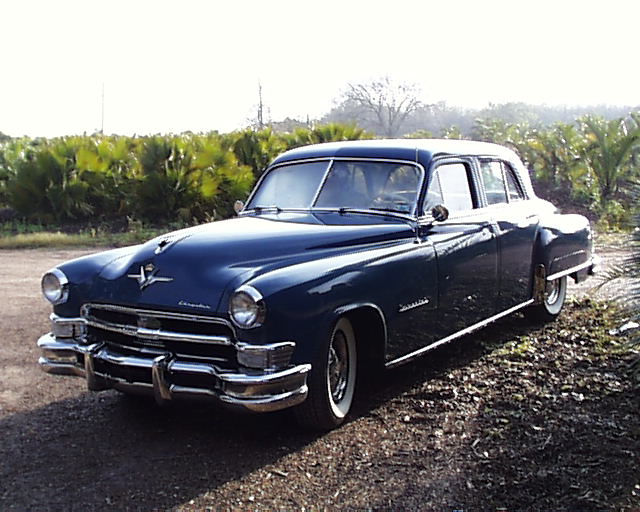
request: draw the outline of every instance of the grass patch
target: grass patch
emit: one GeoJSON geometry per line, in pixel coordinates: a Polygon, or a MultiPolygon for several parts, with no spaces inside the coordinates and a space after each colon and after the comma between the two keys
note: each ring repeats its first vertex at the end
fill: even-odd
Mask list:
{"type": "Polygon", "coordinates": [[[162,234],[184,228],[190,224],[177,222],[166,225],[146,225],[137,220],[127,218],[116,221],[92,223],[80,222],[75,224],[53,225],[46,225],[18,220],[9,221],[0,223],[0,249],[56,248],[91,247],[102,247],[106,246],[119,247],[142,243],[162,234]]]}
{"type": "Polygon", "coordinates": [[[163,229],[142,229],[140,230],[116,233],[94,231],[79,233],[47,232],[47,231],[6,235],[0,237],[0,249],[58,248],[89,247],[95,247],[108,246],[119,247],[141,243],[146,241],[167,231],[163,229]]]}
{"type": "Polygon", "coordinates": [[[56,232],[39,232],[37,233],[23,233],[15,235],[4,236],[0,238],[0,249],[17,249],[47,247],[69,247],[93,245],[91,237],[85,235],[56,232]]]}

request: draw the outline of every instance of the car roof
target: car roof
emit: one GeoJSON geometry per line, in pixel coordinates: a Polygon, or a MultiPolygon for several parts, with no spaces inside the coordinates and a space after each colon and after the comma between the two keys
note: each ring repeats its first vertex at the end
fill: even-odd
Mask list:
{"type": "Polygon", "coordinates": [[[519,159],[513,151],[503,146],[491,143],[474,141],[450,139],[375,139],[371,140],[363,140],[334,142],[305,146],[290,150],[277,157],[271,164],[274,165],[289,161],[316,158],[344,157],[379,158],[395,159],[418,162],[426,166],[435,156],[452,155],[471,155],[494,156],[519,163],[519,159]]]}

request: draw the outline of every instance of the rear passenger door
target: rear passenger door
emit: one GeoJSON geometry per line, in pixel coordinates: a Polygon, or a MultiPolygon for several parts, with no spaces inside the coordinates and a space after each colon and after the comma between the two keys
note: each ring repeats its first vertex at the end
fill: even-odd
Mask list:
{"type": "Polygon", "coordinates": [[[528,300],[531,296],[532,269],[531,264],[533,247],[537,230],[538,216],[536,212],[531,210],[530,202],[526,198],[524,189],[517,179],[517,175],[509,163],[498,159],[479,159],[479,167],[486,210],[496,233],[499,252],[499,267],[498,284],[499,290],[497,306],[498,311],[503,311],[528,300]]]}
{"type": "Polygon", "coordinates": [[[424,206],[426,211],[441,203],[449,210],[449,217],[446,221],[436,223],[428,227],[425,233],[426,240],[433,244],[437,256],[438,278],[438,317],[434,329],[441,338],[470,326],[494,314],[498,287],[497,282],[498,255],[496,238],[482,205],[482,200],[472,160],[461,158],[448,158],[437,161],[431,173],[424,206]]]}

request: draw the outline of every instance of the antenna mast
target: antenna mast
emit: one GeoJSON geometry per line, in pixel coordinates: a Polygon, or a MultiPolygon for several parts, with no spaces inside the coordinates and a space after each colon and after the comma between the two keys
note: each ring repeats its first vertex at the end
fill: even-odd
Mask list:
{"type": "Polygon", "coordinates": [[[260,81],[258,85],[259,91],[259,100],[257,118],[258,116],[258,130],[262,130],[264,128],[263,115],[263,109],[262,88],[260,81]]]}

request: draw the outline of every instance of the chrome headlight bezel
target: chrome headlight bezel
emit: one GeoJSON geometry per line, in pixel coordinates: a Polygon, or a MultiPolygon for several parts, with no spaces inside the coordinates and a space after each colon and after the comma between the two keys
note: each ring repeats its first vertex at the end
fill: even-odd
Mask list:
{"type": "Polygon", "coordinates": [[[44,297],[53,305],[64,304],[68,299],[69,289],[69,281],[65,274],[59,268],[54,268],[44,274],[41,280],[41,289],[44,297]]]}
{"type": "Polygon", "coordinates": [[[230,318],[235,326],[241,329],[251,329],[263,325],[266,317],[266,306],[263,298],[259,291],[249,285],[243,285],[234,291],[229,300],[229,306],[228,310],[230,318]]]}

